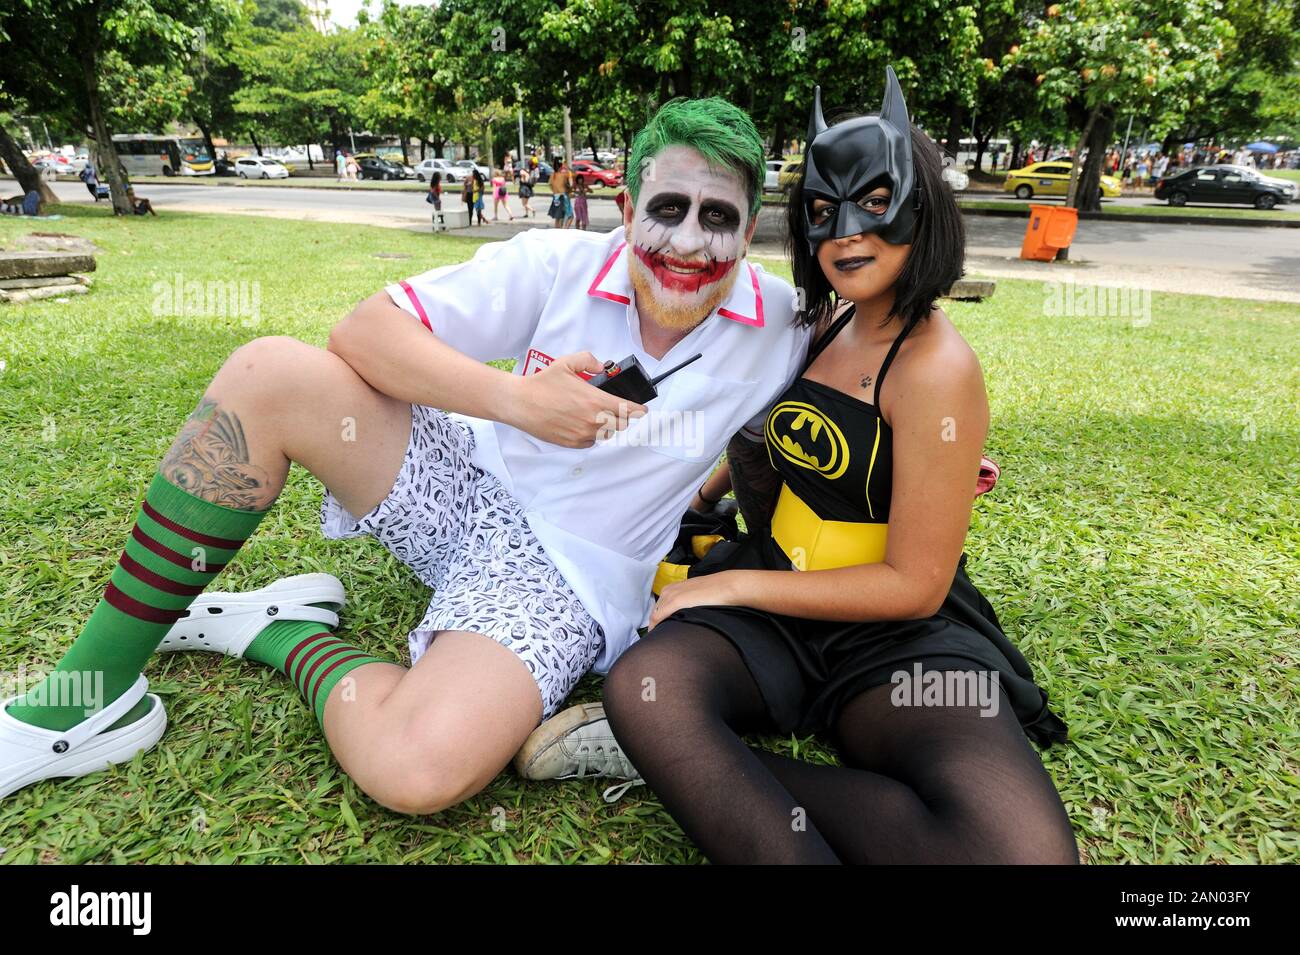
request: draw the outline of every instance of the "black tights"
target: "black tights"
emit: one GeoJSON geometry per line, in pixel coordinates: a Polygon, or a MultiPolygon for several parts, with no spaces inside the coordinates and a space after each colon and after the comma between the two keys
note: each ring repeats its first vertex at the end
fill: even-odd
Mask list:
{"type": "Polygon", "coordinates": [[[833,730],[845,767],[817,765],[747,747],[739,734],[765,729],[766,711],[756,683],[732,643],[708,628],[669,620],[626,652],[606,679],[604,701],[611,726],[626,753],[684,831],[714,863],[1078,863],[1077,848],[1063,803],[1004,697],[996,716],[982,716],[977,707],[896,707],[890,701],[891,685],[878,686],[857,696],[845,706],[833,730]]]}

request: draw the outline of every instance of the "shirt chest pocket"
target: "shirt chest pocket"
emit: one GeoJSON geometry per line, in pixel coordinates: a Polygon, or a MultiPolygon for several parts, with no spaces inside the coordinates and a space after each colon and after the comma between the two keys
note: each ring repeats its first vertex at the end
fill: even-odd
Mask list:
{"type": "Polygon", "coordinates": [[[660,386],[660,396],[648,403],[649,413],[628,427],[627,440],[669,458],[692,463],[716,460],[731,437],[747,420],[746,409],[753,404],[758,381],[729,379],[683,369],[673,375],[660,386]]]}

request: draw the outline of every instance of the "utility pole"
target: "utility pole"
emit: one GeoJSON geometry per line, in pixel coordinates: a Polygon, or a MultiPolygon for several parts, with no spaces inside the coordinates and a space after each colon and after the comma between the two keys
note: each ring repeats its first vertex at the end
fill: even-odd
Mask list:
{"type": "Polygon", "coordinates": [[[573,154],[572,132],[571,125],[571,112],[568,103],[570,92],[570,85],[565,71],[565,104],[563,108],[563,125],[565,156],[565,161],[568,168],[572,168],[573,154]]]}
{"type": "Polygon", "coordinates": [[[1127,148],[1129,141],[1133,120],[1133,114],[1131,114],[1127,125],[1123,146],[1121,150],[1119,172],[1122,172],[1126,158],[1127,148]]]}

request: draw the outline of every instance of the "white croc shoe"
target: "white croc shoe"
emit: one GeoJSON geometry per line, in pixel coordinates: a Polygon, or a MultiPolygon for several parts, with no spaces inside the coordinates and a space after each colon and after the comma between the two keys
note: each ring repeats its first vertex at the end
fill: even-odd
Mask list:
{"type": "Polygon", "coordinates": [[[344,585],[335,577],[323,572],[286,577],[260,589],[242,593],[209,592],[198,596],[181,619],[172,626],[156,650],[161,653],[190,650],[203,650],[240,658],[249,645],[270,623],[280,620],[316,622],[332,629],[338,626],[339,618],[336,611],[345,605],[344,585]],[[327,607],[311,606],[324,603],[327,607]]]}
{"type": "Polygon", "coordinates": [[[130,761],[135,755],[154,746],[166,730],[167,718],[161,699],[146,693],[149,684],[143,674],[129,690],[106,707],[66,731],[53,731],[21,722],[7,714],[7,708],[22,698],[16,695],[0,703],[0,799],[25,786],[47,779],[79,777],[102,770],[113,764],[130,761]],[[106,729],[127,713],[146,695],[153,702],[150,711],[134,722],[113,730],[106,729]]]}

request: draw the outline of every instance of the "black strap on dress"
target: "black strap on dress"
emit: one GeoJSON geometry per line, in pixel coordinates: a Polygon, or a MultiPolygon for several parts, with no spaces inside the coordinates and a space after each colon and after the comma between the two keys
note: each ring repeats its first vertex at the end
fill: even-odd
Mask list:
{"type": "MultiPolygon", "coordinates": [[[[806,373],[813,363],[854,316],[856,309],[851,305],[831,326],[827,331],[811,348],[801,373],[806,373]]],[[[918,322],[908,322],[894,340],[878,372],[872,403],[874,407],[879,408],[880,389],[886,374],[906,337],[918,322]]]]}
{"type": "Polygon", "coordinates": [[[880,392],[881,386],[888,370],[899,350],[905,338],[916,324],[915,322],[907,323],[892,344],[880,368],[876,381],[872,404],[879,410],[880,392]]]}

